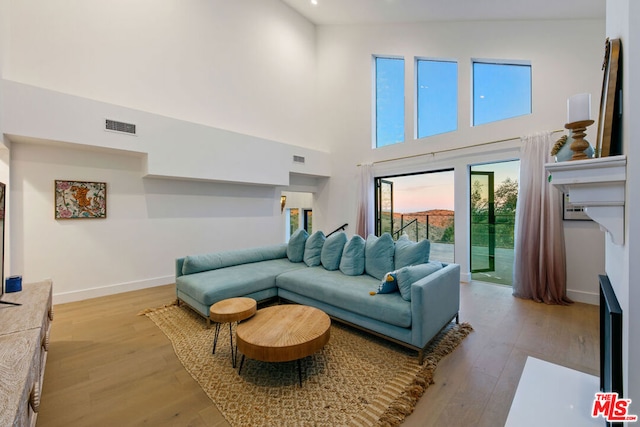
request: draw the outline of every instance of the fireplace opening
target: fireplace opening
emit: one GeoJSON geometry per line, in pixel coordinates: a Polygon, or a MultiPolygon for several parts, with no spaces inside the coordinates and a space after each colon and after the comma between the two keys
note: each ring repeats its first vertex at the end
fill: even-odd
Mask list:
{"type": "Polygon", "coordinates": [[[621,399],[623,396],[623,365],[622,342],[622,310],[608,276],[604,275],[599,275],[600,289],[600,390],[603,392],[617,392],[621,399]]]}

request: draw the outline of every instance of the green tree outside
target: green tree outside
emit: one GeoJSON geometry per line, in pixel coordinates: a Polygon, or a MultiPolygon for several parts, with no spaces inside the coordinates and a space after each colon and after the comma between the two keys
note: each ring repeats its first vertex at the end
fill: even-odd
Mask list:
{"type": "MultiPolygon", "coordinates": [[[[514,232],[515,216],[518,193],[518,181],[507,177],[494,191],[495,234],[496,238],[496,247],[510,249],[514,249],[514,232]]],[[[482,246],[488,245],[488,230],[489,226],[488,222],[489,202],[484,195],[484,184],[478,181],[473,181],[472,186],[471,198],[472,232],[472,240],[475,245],[482,246]]]]}

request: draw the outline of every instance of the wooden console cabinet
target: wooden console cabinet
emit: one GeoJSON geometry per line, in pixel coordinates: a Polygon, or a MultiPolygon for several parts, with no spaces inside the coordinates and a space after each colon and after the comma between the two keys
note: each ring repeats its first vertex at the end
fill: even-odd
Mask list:
{"type": "Polygon", "coordinates": [[[0,310],[0,426],[35,426],[39,408],[42,384],[49,345],[51,322],[53,318],[52,303],[52,283],[50,279],[39,283],[24,284],[22,291],[3,295],[4,300],[20,303],[21,306],[1,305],[0,310]]]}

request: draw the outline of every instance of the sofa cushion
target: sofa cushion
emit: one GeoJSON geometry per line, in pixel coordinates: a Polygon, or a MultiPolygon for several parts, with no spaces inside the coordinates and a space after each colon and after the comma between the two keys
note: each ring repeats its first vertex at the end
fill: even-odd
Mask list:
{"type": "Polygon", "coordinates": [[[205,271],[218,269],[236,265],[251,263],[286,257],[286,245],[281,244],[277,245],[267,246],[262,247],[218,252],[199,255],[193,255],[185,257],[182,267],[182,274],[187,275],[205,271]]]}
{"type": "Polygon", "coordinates": [[[339,266],[340,271],[344,274],[350,276],[355,276],[362,275],[365,270],[365,241],[360,235],[353,235],[345,245],[342,254],[339,266]]]}
{"type": "Polygon", "coordinates": [[[295,269],[307,269],[303,263],[292,263],[286,258],[279,259],[232,266],[226,268],[185,275],[176,278],[176,284],[179,289],[195,300],[209,306],[223,299],[242,296],[266,289],[274,287],[276,278],[281,273],[295,269]]]}
{"type": "Polygon", "coordinates": [[[289,241],[287,247],[287,256],[290,262],[303,262],[304,252],[305,246],[308,235],[307,231],[303,229],[299,229],[294,232],[289,241]]]}
{"type": "Polygon", "coordinates": [[[407,235],[403,235],[396,241],[395,246],[394,261],[396,270],[408,266],[426,263],[429,261],[430,247],[430,241],[425,239],[418,242],[412,242],[407,235]]]}
{"type": "Polygon", "coordinates": [[[376,279],[381,280],[387,272],[394,270],[394,256],[395,248],[393,239],[389,233],[385,233],[378,237],[374,235],[369,235],[367,238],[365,248],[365,272],[376,279]]]}
{"type": "Polygon", "coordinates": [[[379,281],[368,275],[346,276],[339,271],[329,271],[321,267],[312,267],[287,272],[278,276],[276,282],[279,289],[295,293],[354,313],[397,326],[407,328],[411,326],[411,303],[402,299],[399,293],[372,295],[378,288],[379,281]]]}
{"type": "Polygon", "coordinates": [[[397,271],[398,288],[403,299],[409,301],[411,300],[411,285],[415,282],[439,270],[443,267],[442,263],[436,261],[432,261],[428,263],[405,267],[398,270],[397,271]]]}
{"type": "Polygon", "coordinates": [[[397,279],[397,274],[395,271],[393,272],[386,273],[379,286],[377,293],[382,294],[390,293],[399,291],[397,279]]]}
{"type": "Polygon", "coordinates": [[[324,243],[326,239],[325,234],[321,231],[317,231],[310,235],[307,239],[305,245],[303,259],[304,262],[308,267],[320,265],[321,261],[321,254],[324,243]]]}
{"type": "Polygon", "coordinates": [[[322,248],[321,257],[321,265],[327,270],[333,271],[338,269],[340,264],[342,253],[347,240],[346,234],[343,232],[339,232],[331,235],[332,236],[327,237],[322,248]]]}

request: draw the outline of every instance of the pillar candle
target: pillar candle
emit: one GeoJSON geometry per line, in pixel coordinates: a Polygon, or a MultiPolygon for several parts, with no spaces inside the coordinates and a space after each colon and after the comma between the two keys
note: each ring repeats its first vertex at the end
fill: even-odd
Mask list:
{"type": "Polygon", "coordinates": [[[589,120],[591,119],[591,93],[582,93],[570,97],[567,102],[567,115],[568,113],[567,123],[571,123],[580,121],[589,120]]]}

